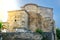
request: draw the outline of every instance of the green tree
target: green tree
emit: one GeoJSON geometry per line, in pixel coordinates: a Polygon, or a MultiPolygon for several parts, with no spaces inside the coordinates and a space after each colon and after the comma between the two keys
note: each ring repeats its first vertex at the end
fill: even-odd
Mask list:
{"type": "Polygon", "coordinates": [[[60,29],[57,28],[56,31],[57,39],[59,40],[60,38],[60,29]]]}
{"type": "Polygon", "coordinates": [[[0,22],[0,31],[1,33],[2,23],[2,22],[0,22]]]}

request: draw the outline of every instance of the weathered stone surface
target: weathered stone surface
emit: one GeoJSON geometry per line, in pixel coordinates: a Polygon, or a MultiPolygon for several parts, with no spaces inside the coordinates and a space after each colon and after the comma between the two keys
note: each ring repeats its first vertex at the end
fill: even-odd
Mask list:
{"type": "Polygon", "coordinates": [[[29,27],[27,27],[28,25],[28,14],[23,10],[16,10],[14,11],[9,11],[8,14],[8,21],[7,21],[9,24],[9,28],[7,29],[11,29],[8,31],[12,32],[16,31],[14,29],[22,27],[27,28],[29,27]]]}
{"type": "Polygon", "coordinates": [[[3,40],[43,40],[41,39],[48,40],[54,40],[53,36],[55,35],[52,36],[53,33],[51,32],[45,32],[44,31],[43,36],[41,34],[29,32],[15,32],[11,33],[3,33],[1,34],[0,32],[0,38],[1,40],[1,36],[3,40]]]}
{"type": "Polygon", "coordinates": [[[24,39],[29,40],[41,40],[42,38],[43,37],[39,34],[35,33],[28,33],[30,32],[23,33],[25,32],[21,33],[23,32],[15,33],[16,32],[12,33],[2,33],[1,35],[3,40],[26,40],[24,39]]]}
{"type": "Polygon", "coordinates": [[[15,31],[14,28],[18,28],[23,27],[27,28],[33,31],[34,33],[37,28],[41,29],[45,32],[51,32],[53,27],[52,21],[53,23],[53,9],[51,8],[39,6],[35,4],[27,4],[25,5],[20,9],[22,10],[18,10],[8,11],[8,21],[7,22],[9,26],[7,29],[11,32],[14,32],[15,31]],[[34,28],[34,29],[33,30],[33,28],[34,28]]]}
{"type": "Polygon", "coordinates": [[[52,27],[54,26],[50,26],[51,22],[52,20],[53,22],[53,11],[52,13],[53,9],[51,8],[39,6],[35,4],[27,4],[23,6],[23,9],[27,11],[29,15],[29,26],[30,30],[34,31],[38,28],[43,30],[45,32],[51,32],[52,31],[52,27]],[[34,8],[35,8],[35,9],[34,10],[34,8]],[[34,28],[34,29],[33,30],[33,28],[34,28]]]}

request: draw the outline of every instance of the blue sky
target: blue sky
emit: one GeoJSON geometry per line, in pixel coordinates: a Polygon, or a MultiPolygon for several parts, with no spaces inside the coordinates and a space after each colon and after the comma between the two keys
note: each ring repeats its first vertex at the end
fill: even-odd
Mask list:
{"type": "Polygon", "coordinates": [[[53,14],[54,18],[56,27],[59,27],[60,29],[60,0],[17,0],[18,6],[19,7],[24,5],[28,3],[32,3],[37,4],[40,6],[48,7],[53,8],[53,12],[54,16],[53,14]]]}

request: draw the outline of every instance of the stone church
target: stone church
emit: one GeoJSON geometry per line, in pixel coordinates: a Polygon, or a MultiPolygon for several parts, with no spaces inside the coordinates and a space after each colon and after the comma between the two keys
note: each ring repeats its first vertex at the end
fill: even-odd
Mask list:
{"type": "MultiPolygon", "coordinates": [[[[42,31],[45,32],[49,34],[50,35],[49,33],[51,33],[52,37],[51,35],[52,39],[53,40],[54,40],[56,36],[55,26],[54,28],[55,24],[55,22],[53,18],[53,8],[50,8],[41,6],[34,4],[27,4],[23,6],[22,6],[20,10],[18,10],[8,11],[8,17],[7,22],[3,22],[3,24],[6,28],[8,31],[6,32],[16,32],[17,29],[21,29],[22,32],[22,29],[26,29],[31,31],[34,32],[38,29],[44,30],[42,31]]],[[[50,38],[50,37],[49,36],[49,38],[50,38]]]]}
{"type": "Polygon", "coordinates": [[[8,11],[8,17],[7,22],[3,23],[3,25],[5,25],[9,31],[10,32],[15,32],[16,27],[17,29],[21,28],[28,29],[34,32],[37,30],[35,29],[40,29],[44,31],[42,32],[50,32],[54,31],[54,24],[53,13],[53,9],[51,8],[40,6],[39,6],[35,4],[27,4],[23,6],[22,6],[20,10],[18,10],[8,11]]]}

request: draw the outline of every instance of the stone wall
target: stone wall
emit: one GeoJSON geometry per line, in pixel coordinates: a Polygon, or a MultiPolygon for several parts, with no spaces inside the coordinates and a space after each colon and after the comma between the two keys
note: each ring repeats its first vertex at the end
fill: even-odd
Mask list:
{"type": "Polygon", "coordinates": [[[20,32],[18,33],[16,32],[12,33],[2,33],[0,36],[2,36],[2,40],[41,40],[42,38],[42,36],[40,34],[27,32],[27,33],[22,32],[24,33],[20,32]]]}
{"type": "Polygon", "coordinates": [[[50,32],[43,32],[43,34],[42,35],[34,32],[35,33],[29,32],[14,32],[10,33],[0,33],[0,40],[2,36],[2,40],[54,40],[54,35],[51,35],[54,33],[50,32]]]}

